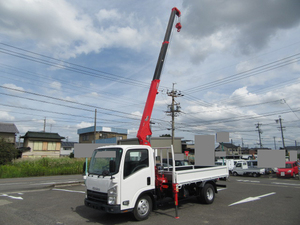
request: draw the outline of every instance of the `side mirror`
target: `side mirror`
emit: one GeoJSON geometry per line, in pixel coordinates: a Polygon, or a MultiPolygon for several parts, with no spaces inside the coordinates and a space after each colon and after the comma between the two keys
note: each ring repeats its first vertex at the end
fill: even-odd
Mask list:
{"type": "Polygon", "coordinates": [[[116,162],[114,160],[110,160],[109,165],[109,167],[110,173],[114,173],[116,170],[116,162]]]}

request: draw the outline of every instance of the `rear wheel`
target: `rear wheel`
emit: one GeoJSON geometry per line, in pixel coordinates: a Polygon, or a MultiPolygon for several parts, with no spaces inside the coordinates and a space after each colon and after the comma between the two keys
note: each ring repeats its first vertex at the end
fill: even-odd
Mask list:
{"type": "Polygon", "coordinates": [[[146,195],[139,197],[139,198],[136,203],[135,207],[133,211],[134,218],[139,221],[144,220],[148,218],[151,212],[152,208],[152,202],[151,198],[147,195],[146,195]]]}
{"type": "Polygon", "coordinates": [[[233,176],[237,176],[238,175],[237,172],[234,171],[233,174],[233,176]]]}
{"type": "Polygon", "coordinates": [[[208,183],[209,184],[205,184],[205,185],[200,191],[200,196],[198,196],[198,200],[202,203],[206,204],[210,204],[213,203],[215,196],[215,190],[213,185],[208,183]]]}

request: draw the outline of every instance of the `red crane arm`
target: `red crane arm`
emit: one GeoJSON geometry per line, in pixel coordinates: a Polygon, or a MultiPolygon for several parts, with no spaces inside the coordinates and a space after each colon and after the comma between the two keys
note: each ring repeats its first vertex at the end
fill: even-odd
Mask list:
{"type": "MultiPolygon", "coordinates": [[[[152,135],[152,132],[150,128],[150,120],[153,109],[156,96],[158,93],[158,89],[160,81],[160,77],[166,54],[173,25],[175,17],[176,14],[179,18],[181,15],[181,13],[175,6],[172,10],[167,28],[165,35],[164,41],[163,41],[158,59],[152,82],[151,83],[149,91],[144,110],[139,129],[137,133],[137,137],[141,145],[149,145],[150,147],[150,143],[147,139],[148,136],[152,135]]],[[[181,24],[177,23],[175,27],[176,27],[178,32],[179,32],[181,28],[181,24]]]]}

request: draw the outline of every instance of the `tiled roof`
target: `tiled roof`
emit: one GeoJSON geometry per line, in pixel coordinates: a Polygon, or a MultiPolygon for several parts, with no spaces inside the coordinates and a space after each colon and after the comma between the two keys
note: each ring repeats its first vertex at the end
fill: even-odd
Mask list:
{"type": "Polygon", "coordinates": [[[66,138],[61,136],[57,133],[53,133],[43,132],[37,132],[29,131],[23,136],[20,137],[23,138],[41,138],[60,139],[64,139],[66,138]]]}
{"type": "Polygon", "coordinates": [[[10,123],[0,123],[0,132],[3,133],[19,133],[19,132],[16,126],[14,125],[16,124],[10,123]]]}
{"type": "MultiPolygon", "coordinates": [[[[237,148],[239,147],[230,143],[222,143],[223,147],[230,148],[237,148]]],[[[221,149],[221,143],[218,147],[220,146],[221,149]]]]}

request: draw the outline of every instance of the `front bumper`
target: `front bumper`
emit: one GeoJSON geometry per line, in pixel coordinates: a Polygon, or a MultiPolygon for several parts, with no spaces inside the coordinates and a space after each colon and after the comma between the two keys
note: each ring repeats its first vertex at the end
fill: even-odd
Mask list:
{"type": "Polygon", "coordinates": [[[121,205],[109,205],[97,202],[92,201],[87,199],[85,199],[85,206],[99,210],[106,211],[104,212],[111,213],[121,213],[124,211],[121,211],[120,206],[121,205]]]}
{"type": "Polygon", "coordinates": [[[276,173],[277,177],[292,177],[292,173],[282,172],[278,172],[280,173],[276,173]]]}

